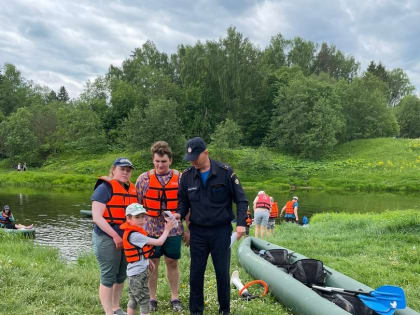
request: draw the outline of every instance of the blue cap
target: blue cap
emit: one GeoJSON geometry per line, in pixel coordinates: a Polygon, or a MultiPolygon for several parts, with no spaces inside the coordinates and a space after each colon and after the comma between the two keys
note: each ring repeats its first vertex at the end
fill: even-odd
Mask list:
{"type": "Polygon", "coordinates": [[[117,158],[114,162],[113,165],[116,166],[126,166],[130,167],[134,169],[134,167],[130,160],[126,158],[120,157],[121,158],[117,158]]]}

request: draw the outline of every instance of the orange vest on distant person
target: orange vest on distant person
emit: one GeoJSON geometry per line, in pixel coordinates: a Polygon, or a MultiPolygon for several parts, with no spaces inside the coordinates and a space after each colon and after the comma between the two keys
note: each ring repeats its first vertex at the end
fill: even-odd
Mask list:
{"type": "Polygon", "coordinates": [[[106,205],[106,209],[103,214],[103,216],[108,223],[118,224],[118,225],[123,223],[126,221],[125,212],[126,207],[131,204],[138,202],[137,194],[135,186],[130,182],[128,192],[125,188],[120,182],[114,179],[110,180],[109,177],[100,177],[95,186],[95,188],[104,181],[110,184],[112,188],[112,196],[106,205]]]}
{"type": "Polygon", "coordinates": [[[294,207],[295,201],[293,200],[286,202],[286,206],[285,213],[288,214],[294,214],[294,207]]]}
{"type": "Polygon", "coordinates": [[[272,209],[270,213],[270,218],[277,218],[278,216],[278,204],[277,202],[273,202],[272,205],[272,209]]]}
{"type": "Polygon", "coordinates": [[[125,222],[119,227],[124,230],[123,239],[123,244],[124,252],[126,259],[128,263],[132,263],[140,260],[142,255],[146,259],[153,255],[154,251],[154,246],[150,245],[145,245],[141,248],[129,242],[129,238],[131,233],[136,232],[140,233],[146,236],[148,235],[146,231],[142,228],[125,222]]]}
{"type": "Polygon", "coordinates": [[[178,204],[178,188],[179,172],[175,170],[172,170],[172,176],[166,185],[162,185],[155,174],[155,170],[151,170],[149,173],[149,185],[148,189],[143,197],[143,205],[147,211],[147,215],[155,217],[161,215],[162,211],[170,210],[173,214],[177,210],[178,204]],[[166,204],[166,208],[162,208],[164,203],[166,204]]]}
{"type": "Polygon", "coordinates": [[[249,210],[247,210],[246,226],[249,227],[250,227],[252,223],[252,219],[251,214],[249,210]]]}
{"type": "Polygon", "coordinates": [[[259,194],[258,197],[256,204],[256,208],[266,208],[268,210],[272,209],[271,208],[271,206],[270,197],[266,194],[259,194]]]}

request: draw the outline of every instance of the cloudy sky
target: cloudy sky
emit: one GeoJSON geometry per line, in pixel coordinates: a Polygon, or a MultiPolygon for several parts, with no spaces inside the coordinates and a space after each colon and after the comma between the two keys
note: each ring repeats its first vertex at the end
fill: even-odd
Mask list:
{"type": "Polygon", "coordinates": [[[299,36],[317,43],[327,42],[334,45],[348,55],[354,56],[361,64],[363,72],[371,60],[384,64],[387,69],[402,68],[420,93],[420,0],[269,0],[265,1],[247,0],[196,0],[192,1],[162,0],[149,1],[133,0],[88,0],[80,1],[59,0],[0,0],[0,66],[11,62],[20,70],[25,78],[56,90],[64,84],[71,97],[78,97],[87,80],[105,74],[111,64],[119,66],[136,47],[140,47],[147,40],[153,41],[159,50],[169,53],[175,52],[179,44],[194,44],[198,41],[214,40],[225,36],[228,27],[233,26],[256,45],[262,49],[267,46],[271,37],[279,33],[289,39],[299,36]]]}

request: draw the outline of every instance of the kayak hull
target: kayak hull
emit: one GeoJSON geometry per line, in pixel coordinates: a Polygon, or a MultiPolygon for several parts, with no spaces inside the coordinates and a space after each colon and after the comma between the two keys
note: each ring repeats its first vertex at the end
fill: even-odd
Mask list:
{"type": "MultiPolygon", "coordinates": [[[[330,314],[350,314],[343,309],[337,306],[333,303],[321,297],[314,291],[295,279],[281,268],[275,266],[253,252],[252,247],[261,250],[266,250],[283,248],[292,254],[292,250],[258,239],[252,237],[248,237],[240,243],[238,250],[239,263],[256,279],[264,280],[268,285],[271,293],[284,305],[295,314],[309,315],[330,314]]],[[[324,265],[325,269],[331,273],[327,275],[326,286],[344,288],[348,290],[361,290],[369,292],[373,289],[329,267],[324,265]]],[[[393,314],[402,315],[409,315],[420,314],[408,307],[403,310],[398,310],[393,314]]],[[[295,252],[291,258],[292,263],[296,261],[307,257],[295,252]]]]}
{"type": "Polygon", "coordinates": [[[23,235],[26,237],[35,237],[35,229],[10,229],[2,228],[0,230],[6,232],[6,233],[17,234],[23,235]]]}

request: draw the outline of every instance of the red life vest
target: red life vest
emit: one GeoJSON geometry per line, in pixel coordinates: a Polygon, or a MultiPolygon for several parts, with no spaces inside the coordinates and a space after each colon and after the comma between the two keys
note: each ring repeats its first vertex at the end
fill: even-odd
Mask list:
{"type": "Polygon", "coordinates": [[[293,200],[286,202],[286,206],[285,213],[288,214],[294,214],[294,207],[295,201],[293,200]]]}
{"type": "Polygon", "coordinates": [[[175,170],[172,170],[172,175],[170,179],[166,185],[162,185],[155,174],[155,170],[151,170],[149,173],[149,185],[148,189],[143,197],[143,205],[147,211],[147,215],[155,217],[161,215],[162,211],[170,210],[173,214],[177,210],[178,204],[178,188],[179,172],[175,170]],[[166,204],[166,207],[163,207],[163,204],[166,204]]]}
{"type": "Polygon", "coordinates": [[[278,216],[278,204],[277,202],[273,202],[272,205],[272,209],[270,213],[270,218],[277,218],[278,216]]]}
{"type": "Polygon", "coordinates": [[[140,260],[142,256],[147,259],[155,252],[154,246],[145,244],[142,248],[130,243],[129,238],[131,233],[136,232],[140,233],[146,236],[148,235],[146,231],[142,228],[137,226],[132,225],[126,222],[119,227],[124,230],[123,239],[123,246],[126,259],[128,263],[132,263],[140,260]]]}
{"type": "Polygon", "coordinates": [[[137,194],[135,186],[130,182],[128,192],[125,188],[119,181],[112,179],[108,177],[100,177],[95,186],[95,189],[103,181],[107,182],[111,185],[112,189],[112,196],[106,205],[106,209],[103,214],[103,216],[108,223],[121,224],[126,221],[125,214],[125,210],[128,205],[138,202],[137,194]]]}
{"type": "Polygon", "coordinates": [[[10,211],[9,213],[9,217],[6,213],[2,212],[4,213],[0,214],[0,224],[3,224],[4,225],[12,223],[10,219],[10,211]]]}
{"type": "Polygon", "coordinates": [[[270,197],[266,194],[259,194],[258,197],[256,204],[256,208],[266,208],[268,210],[272,209],[271,208],[271,206],[270,197]]]}

